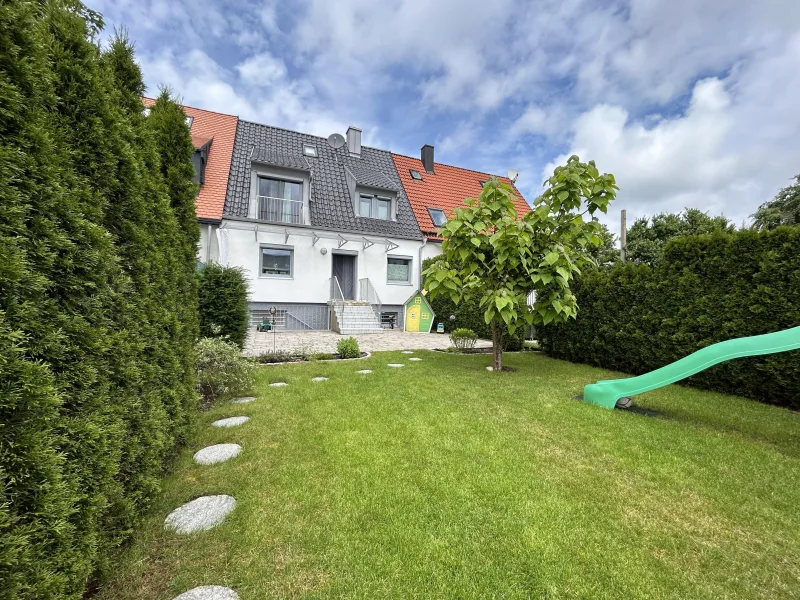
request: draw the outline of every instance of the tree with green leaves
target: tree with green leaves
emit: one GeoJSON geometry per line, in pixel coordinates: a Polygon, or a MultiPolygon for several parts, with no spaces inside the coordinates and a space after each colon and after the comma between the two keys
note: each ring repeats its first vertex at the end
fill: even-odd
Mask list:
{"type": "Polygon", "coordinates": [[[651,219],[643,218],[637,219],[627,233],[627,259],[632,262],[654,266],[662,257],[667,244],[670,240],[686,236],[735,231],[735,225],[723,216],[712,217],[700,210],[687,208],[681,214],[663,213],[656,215],[651,219]]]}
{"type": "Polygon", "coordinates": [[[754,227],[759,230],[770,230],[782,225],[800,225],[800,173],[794,179],[794,183],[781,189],[773,199],[761,205],[753,216],[754,219],[754,227]]]}
{"type": "Polygon", "coordinates": [[[593,161],[584,164],[577,156],[571,156],[565,166],[558,166],[546,183],[546,191],[535,200],[531,211],[520,217],[515,208],[513,188],[494,178],[485,184],[479,197],[468,199],[440,229],[443,240],[441,257],[423,272],[425,290],[433,298],[443,294],[457,303],[477,297],[486,323],[492,326],[493,370],[502,371],[502,338],[504,329],[513,334],[521,326],[562,321],[576,316],[578,307],[569,285],[584,265],[594,263],[587,248],[600,244],[602,228],[595,215],[599,212],[605,213],[618,188],[612,174],[600,174],[593,161]],[[536,291],[535,305],[529,306],[526,299],[531,291],[536,291]]]}

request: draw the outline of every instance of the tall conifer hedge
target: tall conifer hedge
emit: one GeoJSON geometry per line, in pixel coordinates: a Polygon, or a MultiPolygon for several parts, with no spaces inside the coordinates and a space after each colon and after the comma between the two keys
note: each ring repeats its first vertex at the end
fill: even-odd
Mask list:
{"type": "Polygon", "coordinates": [[[198,238],[194,216],[194,190],[191,180],[191,141],[179,107],[163,93],[149,118],[143,115],[140,96],[145,89],[129,43],[121,35],[104,51],[92,43],[102,25],[100,17],[76,1],[34,2],[14,0],[0,4],[0,451],[0,598],[80,598],[91,574],[104,566],[107,551],[125,538],[157,489],[166,459],[186,434],[197,402],[192,379],[192,347],[198,331],[193,251],[198,238]]]}
{"type": "MultiPolygon", "coordinates": [[[[576,291],[579,307],[577,319],[558,325],[539,328],[540,341],[547,352],[555,357],[636,374],[645,373],[675,361],[713,343],[735,338],[763,334],[800,326],[800,227],[783,227],[767,233],[759,233],[752,230],[679,238],[668,244],[663,258],[655,268],[633,264],[587,271],[580,279],[576,291]]],[[[751,398],[800,410],[800,350],[777,354],[738,359],[717,365],[685,381],[690,385],[751,398]]]]}

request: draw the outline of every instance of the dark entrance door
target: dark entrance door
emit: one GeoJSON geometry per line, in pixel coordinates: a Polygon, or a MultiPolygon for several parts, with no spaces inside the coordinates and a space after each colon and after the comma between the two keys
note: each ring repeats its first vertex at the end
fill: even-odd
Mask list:
{"type": "Polygon", "coordinates": [[[343,294],[344,299],[355,300],[356,276],[356,256],[352,255],[336,254],[332,254],[332,275],[337,278],[343,294]]]}

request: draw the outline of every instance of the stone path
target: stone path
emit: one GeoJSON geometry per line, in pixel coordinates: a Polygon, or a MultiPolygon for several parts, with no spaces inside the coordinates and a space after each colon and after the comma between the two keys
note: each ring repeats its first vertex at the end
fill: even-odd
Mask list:
{"type": "Polygon", "coordinates": [[[174,600],[240,600],[239,595],[232,589],[226,587],[213,585],[211,586],[202,586],[194,588],[174,598],[174,600]]]}
{"type": "Polygon", "coordinates": [[[237,444],[228,443],[226,444],[219,444],[210,446],[196,452],[193,457],[195,463],[202,465],[211,465],[226,461],[239,455],[241,451],[241,446],[237,444]]]}
{"type": "Polygon", "coordinates": [[[196,499],[172,511],[166,518],[164,524],[165,528],[181,534],[187,534],[210,529],[222,522],[227,515],[236,507],[236,501],[232,496],[224,495],[217,495],[213,496],[204,496],[196,499]]]}
{"type": "Polygon", "coordinates": [[[327,377],[315,377],[310,380],[313,382],[320,382],[327,381],[330,379],[327,377]]]}
{"type": "Polygon", "coordinates": [[[252,402],[256,400],[256,398],[254,397],[241,397],[231,400],[232,405],[233,404],[243,404],[252,402]]]}
{"type": "MultiPolygon", "coordinates": [[[[317,330],[311,331],[301,331],[261,332],[250,331],[244,349],[244,355],[254,356],[273,351],[273,334],[276,350],[284,352],[304,351],[308,353],[335,353],[338,340],[346,336],[330,331],[317,330]]],[[[405,332],[398,330],[385,330],[381,333],[354,335],[362,352],[445,348],[450,345],[449,336],[445,334],[405,332]]],[[[477,340],[476,347],[491,347],[491,340],[477,340]]]]}
{"type": "Polygon", "coordinates": [[[237,416],[218,420],[213,422],[211,426],[226,428],[234,427],[245,423],[249,421],[249,417],[245,416],[237,416]]]}

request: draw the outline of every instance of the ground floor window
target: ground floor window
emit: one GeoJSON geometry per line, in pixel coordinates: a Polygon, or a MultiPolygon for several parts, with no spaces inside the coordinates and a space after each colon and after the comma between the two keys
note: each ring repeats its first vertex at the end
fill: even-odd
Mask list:
{"type": "Polygon", "coordinates": [[[411,271],[412,259],[405,257],[388,257],[387,262],[387,279],[388,283],[401,284],[411,284],[411,271]]]}
{"type": "Polygon", "coordinates": [[[275,247],[261,247],[261,276],[268,277],[284,277],[288,278],[293,276],[293,250],[289,248],[275,247]]]}

